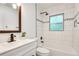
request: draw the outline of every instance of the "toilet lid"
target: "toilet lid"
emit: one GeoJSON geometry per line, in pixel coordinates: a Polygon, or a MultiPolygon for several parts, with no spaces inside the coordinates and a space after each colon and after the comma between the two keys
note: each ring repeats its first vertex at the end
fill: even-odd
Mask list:
{"type": "Polygon", "coordinates": [[[43,53],[49,53],[49,50],[45,48],[39,47],[37,49],[38,52],[43,53]]]}

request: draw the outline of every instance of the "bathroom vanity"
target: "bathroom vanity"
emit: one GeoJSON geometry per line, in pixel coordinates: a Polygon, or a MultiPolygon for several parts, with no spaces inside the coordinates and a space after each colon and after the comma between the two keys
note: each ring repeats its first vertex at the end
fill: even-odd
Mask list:
{"type": "Polygon", "coordinates": [[[37,39],[35,38],[33,39],[23,39],[17,40],[14,42],[9,43],[7,42],[2,43],[2,45],[0,42],[0,56],[35,56],[36,54],[37,43],[37,39]]]}

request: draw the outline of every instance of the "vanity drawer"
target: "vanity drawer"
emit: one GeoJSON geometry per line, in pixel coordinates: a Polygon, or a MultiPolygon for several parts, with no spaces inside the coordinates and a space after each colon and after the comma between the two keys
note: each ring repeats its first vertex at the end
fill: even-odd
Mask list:
{"type": "Polygon", "coordinates": [[[36,49],[37,45],[37,42],[31,42],[33,43],[26,44],[16,48],[6,52],[0,55],[3,56],[21,56],[28,53],[29,52],[34,49],[36,49]]]}

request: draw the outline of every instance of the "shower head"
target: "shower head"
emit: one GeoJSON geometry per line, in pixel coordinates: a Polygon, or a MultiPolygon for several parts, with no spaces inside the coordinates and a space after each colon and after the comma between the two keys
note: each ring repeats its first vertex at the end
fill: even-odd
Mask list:
{"type": "Polygon", "coordinates": [[[48,13],[44,14],[47,15],[48,15],[48,13]]]}
{"type": "Polygon", "coordinates": [[[45,14],[47,17],[48,13],[46,11],[44,12],[39,13],[41,14],[45,14]]]}

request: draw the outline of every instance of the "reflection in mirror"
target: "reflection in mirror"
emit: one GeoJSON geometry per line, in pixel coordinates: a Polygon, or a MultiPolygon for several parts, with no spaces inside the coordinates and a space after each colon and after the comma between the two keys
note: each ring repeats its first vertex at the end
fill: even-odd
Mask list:
{"type": "Polygon", "coordinates": [[[0,33],[4,33],[17,32],[21,32],[21,7],[14,3],[0,3],[0,33]],[[19,9],[19,7],[20,7],[20,8],[19,9]]]}

